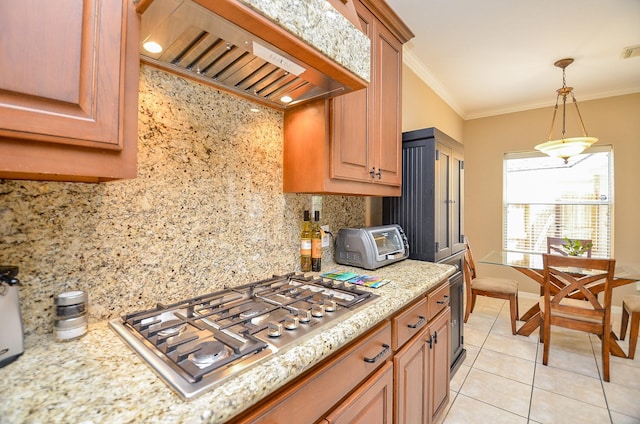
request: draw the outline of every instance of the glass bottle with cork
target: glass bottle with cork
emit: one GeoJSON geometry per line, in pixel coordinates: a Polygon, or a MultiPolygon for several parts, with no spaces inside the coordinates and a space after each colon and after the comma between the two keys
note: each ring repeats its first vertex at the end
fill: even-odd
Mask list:
{"type": "Polygon", "coordinates": [[[321,272],[322,248],[322,231],[320,225],[320,212],[315,210],[314,215],[314,221],[312,227],[311,234],[312,232],[311,241],[311,270],[314,272],[321,272]]]}
{"type": "Polygon", "coordinates": [[[310,221],[310,213],[307,209],[304,213],[304,219],[301,232],[300,245],[300,256],[301,272],[310,272],[312,268],[312,227],[310,221]]]}

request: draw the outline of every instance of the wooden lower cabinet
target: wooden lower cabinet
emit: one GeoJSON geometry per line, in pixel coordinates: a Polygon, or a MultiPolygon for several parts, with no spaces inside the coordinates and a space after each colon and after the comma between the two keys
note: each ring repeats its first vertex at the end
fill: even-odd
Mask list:
{"type": "Polygon", "coordinates": [[[351,423],[374,424],[391,424],[393,420],[393,363],[389,362],[365,382],[362,386],[325,418],[324,422],[329,424],[346,424],[351,423]]]}
{"type": "Polygon", "coordinates": [[[231,423],[289,424],[332,423],[394,423],[401,424],[434,423],[448,403],[449,390],[451,335],[450,325],[451,311],[449,304],[449,280],[433,288],[359,338],[261,402],[233,419],[231,423]]]}
{"type": "Polygon", "coordinates": [[[354,394],[358,388],[368,380],[369,376],[388,362],[392,356],[391,343],[391,324],[386,320],[371,331],[324,362],[314,367],[310,371],[255,407],[233,419],[232,423],[289,424],[299,423],[304,424],[318,422],[329,413],[344,399],[354,394]]]}
{"type": "Polygon", "coordinates": [[[399,424],[412,423],[431,423],[439,414],[448,401],[449,390],[450,308],[447,307],[429,322],[428,326],[410,341],[394,356],[395,410],[395,422],[399,424]]]}

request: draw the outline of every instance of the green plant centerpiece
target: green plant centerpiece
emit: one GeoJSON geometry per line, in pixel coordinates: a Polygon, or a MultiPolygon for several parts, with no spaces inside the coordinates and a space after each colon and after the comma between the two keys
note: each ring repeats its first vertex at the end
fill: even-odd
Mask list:
{"type": "Polygon", "coordinates": [[[583,244],[580,240],[576,240],[568,238],[569,237],[564,237],[565,245],[564,243],[563,248],[569,256],[580,256],[587,252],[588,250],[592,248],[593,244],[592,242],[588,242],[583,244]]]}

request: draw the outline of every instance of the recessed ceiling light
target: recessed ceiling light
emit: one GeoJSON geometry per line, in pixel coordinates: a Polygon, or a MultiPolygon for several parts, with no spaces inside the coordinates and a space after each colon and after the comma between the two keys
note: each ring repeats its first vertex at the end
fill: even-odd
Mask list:
{"type": "Polygon", "coordinates": [[[156,42],[152,41],[148,41],[143,44],[144,49],[149,52],[152,53],[160,53],[163,49],[161,45],[156,42]]]}
{"type": "Polygon", "coordinates": [[[293,99],[289,96],[286,95],[280,98],[280,100],[284,103],[290,103],[293,99]]]}

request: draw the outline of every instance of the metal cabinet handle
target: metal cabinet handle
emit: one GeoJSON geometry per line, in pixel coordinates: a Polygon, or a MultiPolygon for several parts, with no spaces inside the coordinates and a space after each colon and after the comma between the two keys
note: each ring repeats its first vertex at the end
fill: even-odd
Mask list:
{"type": "Polygon", "coordinates": [[[434,343],[437,344],[438,342],[438,335],[437,331],[435,332],[434,333],[434,337],[433,335],[434,343]]]}
{"type": "Polygon", "coordinates": [[[444,296],[443,300],[440,300],[435,303],[439,304],[447,304],[449,301],[449,295],[445,295],[447,296],[444,296]]]}
{"type": "Polygon", "coordinates": [[[414,329],[415,329],[422,326],[426,321],[426,317],[420,316],[419,315],[419,320],[414,324],[408,324],[408,327],[414,329]]]}
{"type": "Polygon", "coordinates": [[[372,167],[372,169],[369,173],[371,177],[371,178],[375,178],[375,176],[378,176],[379,181],[381,178],[381,171],[379,168],[377,172],[375,167],[372,167]]]}
{"type": "Polygon", "coordinates": [[[389,352],[390,346],[386,344],[382,344],[383,350],[374,357],[372,358],[366,357],[365,356],[364,361],[368,363],[374,363],[381,359],[383,357],[389,352]]]}
{"type": "Polygon", "coordinates": [[[429,344],[429,348],[432,349],[433,347],[433,337],[430,335],[428,340],[424,341],[429,344]]]}

